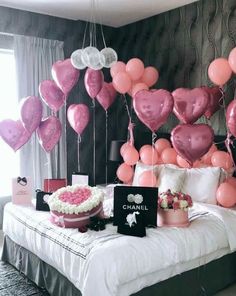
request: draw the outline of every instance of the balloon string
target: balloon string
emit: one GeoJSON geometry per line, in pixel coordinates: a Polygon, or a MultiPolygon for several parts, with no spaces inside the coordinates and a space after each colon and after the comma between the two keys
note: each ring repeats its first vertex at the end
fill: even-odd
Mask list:
{"type": "Polygon", "coordinates": [[[95,100],[93,100],[93,107],[92,105],[93,109],[93,184],[95,187],[96,183],[96,118],[95,114],[96,116],[95,109],[95,100]]]}
{"type": "Polygon", "coordinates": [[[152,132],[152,172],[154,175],[154,154],[155,140],[156,140],[157,136],[155,132],[152,132]]]}
{"type": "Polygon", "coordinates": [[[225,141],[225,145],[231,158],[231,162],[232,160],[234,170],[236,170],[236,167],[233,156],[230,146],[231,145],[233,144],[233,141],[230,139],[231,135],[228,131],[227,136],[227,137],[225,141]]]}
{"type": "Polygon", "coordinates": [[[105,169],[105,179],[106,185],[107,187],[108,179],[108,154],[107,156],[108,152],[108,113],[106,109],[106,123],[105,138],[106,143],[105,144],[105,160],[106,164],[105,169]]]}
{"type": "Polygon", "coordinates": [[[135,124],[130,121],[128,126],[129,136],[129,141],[132,146],[134,145],[134,135],[133,131],[135,124]]]}
{"type": "Polygon", "coordinates": [[[77,146],[78,152],[77,150],[78,156],[78,171],[79,173],[81,168],[80,165],[80,150],[81,136],[82,135],[78,134],[78,138],[77,143],[78,145],[77,146]]]}
{"type": "Polygon", "coordinates": [[[47,161],[46,166],[47,164],[47,176],[48,182],[46,182],[47,184],[47,192],[49,192],[49,186],[50,172],[50,156],[49,151],[47,154],[46,152],[47,161]]]}
{"type": "Polygon", "coordinates": [[[127,110],[128,117],[130,122],[133,121],[131,119],[131,115],[129,109],[127,99],[125,94],[123,94],[124,99],[125,103],[126,110],[127,110]]]}

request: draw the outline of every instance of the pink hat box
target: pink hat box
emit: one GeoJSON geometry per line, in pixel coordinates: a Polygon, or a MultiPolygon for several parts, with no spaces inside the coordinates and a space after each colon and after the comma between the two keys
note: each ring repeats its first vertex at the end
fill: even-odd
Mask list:
{"type": "Polygon", "coordinates": [[[84,212],[77,214],[67,214],[55,211],[50,211],[51,216],[50,217],[50,221],[54,224],[61,227],[68,228],[78,228],[83,227],[89,224],[90,220],[90,217],[98,216],[103,214],[103,207],[101,202],[100,204],[91,210],[86,212],[84,212]]]}

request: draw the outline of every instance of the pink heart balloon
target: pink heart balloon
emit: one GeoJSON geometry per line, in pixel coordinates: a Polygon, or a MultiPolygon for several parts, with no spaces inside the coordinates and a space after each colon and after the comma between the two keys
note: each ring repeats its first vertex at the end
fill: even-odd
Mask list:
{"type": "Polygon", "coordinates": [[[37,133],[40,145],[43,147],[46,152],[50,152],[55,146],[58,142],[60,138],[62,129],[60,121],[57,117],[53,116],[50,116],[42,120],[37,130],[37,133]]]}
{"type": "Polygon", "coordinates": [[[188,124],[182,124],[177,126],[172,130],[171,134],[171,138],[172,144],[177,153],[183,158],[191,165],[198,159],[208,152],[208,151],[212,145],[214,138],[214,133],[213,129],[209,126],[205,124],[194,124],[196,125],[188,124]]]}
{"type": "Polygon", "coordinates": [[[67,117],[70,124],[73,129],[74,129],[80,136],[86,127],[89,121],[90,116],[88,107],[84,104],[74,104],[70,105],[67,111],[67,117]]]}
{"type": "Polygon", "coordinates": [[[52,67],[52,76],[57,85],[62,91],[66,96],[67,96],[77,82],[79,78],[80,72],[78,69],[74,68],[71,62],[70,58],[67,59],[62,61],[60,60],[54,63],[52,67]]]}
{"type": "Polygon", "coordinates": [[[101,104],[105,111],[112,105],[115,100],[117,92],[116,91],[114,88],[112,83],[110,83],[104,82],[102,88],[98,94],[97,94],[96,98],[100,104],[101,104]]]}
{"type": "Polygon", "coordinates": [[[133,102],[134,109],[139,119],[153,132],[155,131],[163,125],[172,111],[174,103],[173,98],[170,92],[165,90],[161,89],[159,90],[142,90],[138,92],[134,95],[133,102]]]}
{"type": "Polygon", "coordinates": [[[201,88],[208,93],[208,104],[206,110],[204,114],[208,120],[210,118],[216,111],[220,109],[220,101],[222,97],[222,94],[219,88],[220,87],[207,87],[205,86],[201,88]]]}
{"type": "Polygon", "coordinates": [[[30,97],[23,98],[20,103],[20,110],[21,120],[25,128],[29,133],[33,133],[37,128],[42,120],[42,116],[43,108],[41,100],[37,97],[33,96],[28,96],[30,97]]]}
{"type": "Polygon", "coordinates": [[[181,122],[186,123],[193,123],[203,115],[206,110],[208,103],[208,94],[201,88],[188,89],[184,88],[180,88],[175,90],[172,94],[174,99],[174,112],[177,117],[181,122]]]}
{"type": "Polygon", "coordinates": [[[40,95],[43,100],[49,107],[51,109],[55,112],[57,112],[63,105],[66,99],[66,96],[56,84],[53,80],[43,80],[39,85],[39,89],[40,95]]]}
{"type": "Polygon", "coordinates": [[[84,79],[84,82],[86,90],[90,97],[93,99],[95,98],[102,88],[104,82],[104,78],[103,74],[101,70],[95,70],[88,68],[87,68],[84,79]]]}
{"type": "Polygon", "coordinates": [[[231,101],[227,108],[226,115],[226,124],[229,130],[234,137],[236,137],[236,99],[232,100],[234,101],[231,101]]]}
{"type": "Polygon", "coordinates": [[[0,134],[3,140],[15,151],[16,151],[20,148],[30,139],[31,135],[24,127],[21,121],[19,120],[15,121],[10,119],[6,119],[0,122],[0,134]]]}

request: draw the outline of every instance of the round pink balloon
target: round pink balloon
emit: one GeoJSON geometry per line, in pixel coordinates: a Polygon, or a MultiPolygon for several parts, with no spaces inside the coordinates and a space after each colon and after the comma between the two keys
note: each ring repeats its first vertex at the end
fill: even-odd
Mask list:
{"type": "Polygon", "coordinates": [[[159,76],[159,74],[156,68],[149,66],[144,69],[144,72],[141,78],[142,83],[143,82],[149,87],[153,86],[158,80],[159,76]]]}
{"type": "Polygon", "coordinates": [[[101,105],[104,109],[106,111],[112,105],[115,100],[117,94],[115,89],[114,88],[112,83],[110,83],[104,82],[102,88],[98,94],[97,94],[96,98],[97,100],[101,105]]]}
{"type": "Polygon", "coordinates": [[[43,108],[41,100],[37,97],[33,96],[28,96],[30,97],[23,98],[20,103],[20,110],[21,120],[23,124],[23,125],[28,132],[32,134],[37,128],[42,120],[42,116],[43,108]]]}
{"type": "Polygon", "coordinates": [[[133,168],[129,165],[125,163],[122,163],[118,168],[116,173],[119,180],[120,180],[125,183],[131,182],[130,181],[133,177],[134,173],[133,168]]]}
{"type": "Polygon", "coordinates": [[[135,94],[133,99],[133,103],[134,109],[139,119],[153,132],[157,130],[166,122],[168,117],[172,111],[174,103],[173,98],[170,92],[165,90],[161,89],[160,90],[150,91],[146,90],[142,90],[135,94]]]}
{"type": "Polygon", "coordinates": [[[167,148],[171,148],[171,144],[170,141],[164,138],[159,138],[161,139],[156,140],[155,145],[154,143],[155,148],[157,151],[160,156],[162,152],[162,151],[167,148]]]}
{"type": "Polygon", "coordinates": [[[130,90],[132,85],[131,79],[129,75],[125,72],[119,72],[113,77],[113,81],[112,82],[114,87],[119,93],[124,94],[130,90]]]}
{"type": "Polygon", "coordinates": [[[85,87],[87,92],[92,99],[94,99],[98,94],[101,90],[103,86],[104,81],[104,77],[102,71],[100,70],[95,70],[88,68],[87,69],[85,74],[84,81],[85,87]]]}
{"type": "Polygon", "coordinates": [[[163,150],[161,154],[161,158],[164,164],[177,164],[177,154],[174,148],[167,148],[163,150]]]}
{"type": "Polygon", "coordinates": [[[220,167],[226,170],[226,171],[232,168],[233,164],[230,156],[229,153],[228,153],[224,151],[215,151],[212,155],[211,159],[212,165],[216,167],[220,167]]]}
{"type": "Polygon", "coordinates": [[[114,63],[110,69],[110,73],[112,77],[112,78],[117,74],[120,72],[125,72],[126,70],[126,64],[120,61],[116,62],[115,65],[114,63]]]}
{"type": "Polygon", "coordinates": [[[236,137],[236,99],[232,100],[234,101],[231,101],[227,108],[226,115],[226,124],[231,134],[235,137],[236,137]]]}
{"type": "Polygon", "coordinates": [[[236,47],[232,49],[229,55],[228,60],[230,66],[233,72],[236,73],[236,47]]]}
{"type": "Polygon", "coordinates": [[[43,80],[39,85],[39,89],[40,95],[43,100],[49,107],[51,109],[55,112],[57,112],[63,105],[65,103],[66,97],[65,95],[61,90],[56,84],[53,80],[43,80]]]}
{"type": "Polygon", "coordinates": [[[216,197],[217,201],[221,206],[229,208],[234,206],[236,202],[236,189],[230,184],[225,182],[220,185],[217,190],[216,197]]]}
{"type": "Polygon", "coordinates": [[[149,165],[153,165],[157,164],[158,160],[158,154],[154,147],[153,147],[150,145],[145,145],[145,147],[142,147],[142,149],[140,153],[140,158],[143,163],[149,165]]]}
{"type": "Polygon", "coordinates": [[[81,135],[88,124],[90,116],[88,107],[84,104],[74,104],[70,105],[67,111],[67,117],[70,124],[73,129],[80,135],[81,135]]]}
{"type": "Polygon", "coordinates": [[[138,182],[139,186],[150,187],[156,187],[157,183],[157,179],[154,173],[152,172],[154,171],[145,171],[141,174],[140,175],[138,179],[138,182]]]}
{"type": "Polygon", "coordinates": [[[0,122],[0,135],[5,142],[15,151],[16,151],[24,145],[30,139],[31,135],[24,127],[21,121],[19,120],[15,121],[10,119],[5,119],[0,122]]]}
{"type": "Polygon", "coordinates": [[[219,88],[220,87],[207,87],[205,86],[201,88],[208,93],[208,104],[206,108],[206,110],[204,114],[208,120],[210,118],[216,111],[220,109],[220,101],[222,97],[222,94],[219,88]]]}
{"type": "Polygon", "coordinates": [[[58,142],[61,136],[62,129],[60,120],[56,117],[54,116],[50,116],[42,120],[37,130],[38,139],[40,144],[46,152],[50,152],[55,146],[58,142]]]}
{"type": "Polygon", "coordinates": [[[130,165],[134,165],[138,162],[139,158],[139,154],[137,150],[136,150],[134,146],[130,146],[130,144],[128,148],[127,146],[125,150],[123,153],[123,159],[126,164],[130,165]]]}
{"type": "Polygon", "coordinates": [[[209,126],[205,124],[197,124],[193,125],[187,124],[182,124],[174,128],[171,133],[171,141],[174,148],[181,157],[183,158],[191,165],[197,160],[207,153],[211,146],[214,139],[214,133],[213,129],[209,126]]]}
{"type": "Polygon", "coordinates": [[[140,59],[136,58],[131,58],[126,65],[126,71],[127,73],[133,81],[137,80],[141,78],[144,72],[144,65],[143,63],[140,59]]]}
{"type": "Polygon", "coordinates": [[[138,91],[143,90],[148,90],[148,86],[144,83],[141,82],[134,84],[131,89],[132,98],[133,96],[134,98],[134,96],[138,91]]]}
{"type": "Polygon", "coordinates": [[[62,61],[60,60],[54,63],[52,67],[52,76],[57,85],[62,91],[66,96],[67,96],[77,82],[79,78],[80,72],[78,69],[74,68],[72,64],[71,63],[71,59],[69,58],[67,59],[62,61]]]}
{"type": "Polygon", "coordinates": [[[131,141],[128,141],[122,145],[120,149],[120,154],[123,158],[124,153],[126,149],[127,148],[131,146],[134,146],[129,142],[131,141]]]}
{"type": "Polygon", "coordinates": [[[184,88],[180,88],[171,93],[174,99],[174,112],[177,117],[181,122],[186,123],[193,123],[203,115],[206,110],[208,103],[208,95],[206,91],[201,88],[188,89],[184,88]]]}
{"type": "Polygon", "coordinates": [[[217,58],[211,62],[208,68],[208,75],[210,79],[215,85],[222,86],[229,80],[232,74],[232,70],[227,59],[223,58],[217,58]]]}

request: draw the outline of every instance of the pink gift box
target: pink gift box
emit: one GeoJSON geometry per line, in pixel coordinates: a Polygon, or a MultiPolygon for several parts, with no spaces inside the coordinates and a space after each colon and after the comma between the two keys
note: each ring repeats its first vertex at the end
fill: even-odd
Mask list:
{"type": "Polygon", "coordinates": [[[30,178],[26,177],[18,177],[12,179],[12,203],[18,205],[31,205],[32,195],[32,183],[30,178]]]}

